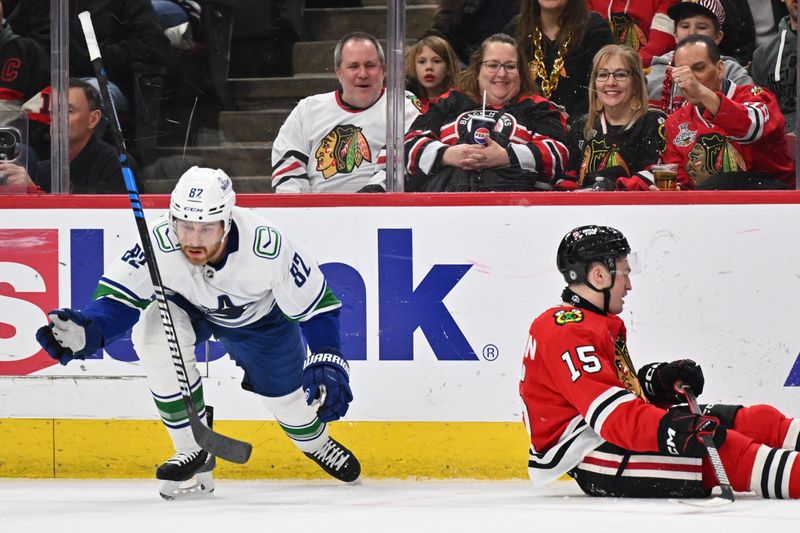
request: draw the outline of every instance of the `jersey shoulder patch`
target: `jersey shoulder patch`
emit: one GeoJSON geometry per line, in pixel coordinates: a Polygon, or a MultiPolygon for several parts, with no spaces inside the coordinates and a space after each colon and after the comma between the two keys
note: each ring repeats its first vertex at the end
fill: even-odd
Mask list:
{"type": "Polygon", "coordinates": [[[567,309],[561,309],[555,312],[553,316],[556,325],[561,326],[572,323],[581,323],[584,319],[584,314],[582,310],[574,308],[567,309]]]}
{"type": "Polygon", "coordinates": [[[164,221],[153,227],[152,234],[154,235],[157,246],[162,252],[166,253],[173,252],[180,249],[180,245],[177,240],[168,221],[164,221]]]}
{"type": "Polygon", "coordinates": [[[275,259],[280,253],[282,240],[279,232],[274,228],[267,226],[260,226],[256,228],[253,246],[253,251],[256,256],[268,259],[275,259]]]}

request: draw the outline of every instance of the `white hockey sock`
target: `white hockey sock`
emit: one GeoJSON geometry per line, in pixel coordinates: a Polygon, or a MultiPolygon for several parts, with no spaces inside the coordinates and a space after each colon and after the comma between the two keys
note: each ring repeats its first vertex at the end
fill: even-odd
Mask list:
{"type": "Polygon", "coordinates": [[[327,425],[319,421],[315,410],[307,404],[301,388],[285,396],[272,398],[268,397],[262,397],[263,402],[272,412],[284,431],[290,439],[301,451],[311,453],[321,448],[328,439],[328,432],[327,425]]]}
{"type": "MultiPolygon", "coordinates": [[[[798,458],[798,452],[790,450],[771,448],[762,444],[757,451],[750,482],[750,489],[765,498],[785,499],[790,497],[790,484],[792,471],[798,458]]],[[[798,480],[794,480],[792,485],[798,484],[798,480]]]]}

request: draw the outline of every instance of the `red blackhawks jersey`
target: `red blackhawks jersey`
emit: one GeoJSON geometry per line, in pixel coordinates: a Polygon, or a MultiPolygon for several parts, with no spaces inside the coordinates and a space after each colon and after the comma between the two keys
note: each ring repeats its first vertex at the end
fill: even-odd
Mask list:
{"type": "Polygon", "coordinates": [[[629,450],[643,452],[658,452],[657,432],[659,423],[665,411],[645,401],[626,347],[626,327],[617,315],[604,315],[564,304],[547,310],[532,322],[523,361],[520,394],[524,403],[523,418],[531,439],[529,458],[529,475],[535,486],[541,486],[556,479],[580,463],[584,456],[606,441],[629,450]]]}
{"type": "Polygon", "coordinates": [[[616,42],[630,46],[637,51],[641,58],[645,67],[649,66],[653,57],[661,55],[675,48],[674,27],[674,22],[667,14],[667,10],[680,0],[588,0],[588,6],[590,10],[596,11],[608,20],[616,42]]]}
{"type": "Polygon", "coordinates": [[[788,153],[784,136],[785,122],[774,94],[760,86],[750,85],[739,86],[725,79],[722,92],[716,93],[722,98],[718,113],[713,118],[708,111],[687,103],[669,116],[665,124],[666,149],[662,155],[663,163],[678,163],[678,182],[683,189],[695,189],[698,183],[710,176],[725,172],[746,172],[763,173],[786,184],[791,189],[795,189],[795,163],[788,153]],[[701,160],[700,170],[696,170],[693,163],[701,160]]]}

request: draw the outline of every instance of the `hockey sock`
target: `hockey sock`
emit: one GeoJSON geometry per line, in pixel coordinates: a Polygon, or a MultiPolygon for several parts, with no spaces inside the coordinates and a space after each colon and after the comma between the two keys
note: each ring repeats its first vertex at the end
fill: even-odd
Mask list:
{"type": "Polygon", "coordinates": [[[307,404],[302,389],[299,389],[283,397],[262,397],[264,403],[272,412],[283,430],[293,443],[303,452],[312,453],[321,448],[328,441],[328,430],[326,424],[319,421],[315,410],[307,404]]]}
{"type": "Polygon", "coordinates": [[[737,412],[734,424],[734,429],[739,432],[752,438],[757,442],[773,448],[782,448],[790,450],[800,450],[800,420],[787,417],[777,409],[769,405],[756,405],[748,407],[743,407],[737,412]]]}
{"type": "MultiPolygon", "coordinates": [[[[189,423],[187,410],[181,393],[163,396],[151,391],[160,416],[173,442],[176,452],[188,452],[195,451],[200,449],[193,436],[189,423]]],[[[201,421],[206,424],[205,408],[202,384],[202,380],[198,379],[191,387],[191,396],[201,421]]]]}
{"type": "MultiPolygon", "coordinates": [[[[726,440],[718,449],[720,457],[732,487],[736,491],[749,491],[753,466],[759,445],[750,437],[733,430],[728,430],[726,440]]],[[[709,460],[706,456],[703,461],[703,483],[706,488],[711,488],[719,484],[718,483],[714,469],[709,460]]]]}
{"type": "MultiPolygon", "coordinates": [[[[800,498],[800,461],[797,460],[798,452],[771,447],[758,443],[752,438],[734,430],[728,430],[725,443],[718,450],[732,487],[736,491],[753,491],[765,498],[800,498]]],[[[705,487],[711,487],[717,484],[713,468],[706,457],[703,464],[703,476],[705,487]]]]}
{"type": "Polygon", "coordinates": [[[750,489],[765,498],[775,498],[779,499],[792,498],[800,498],[800,460],[798,460],[798,452],[790,450],[780,449],[762,445],[758,447],[754,462],[750,484],[750,489]]]}

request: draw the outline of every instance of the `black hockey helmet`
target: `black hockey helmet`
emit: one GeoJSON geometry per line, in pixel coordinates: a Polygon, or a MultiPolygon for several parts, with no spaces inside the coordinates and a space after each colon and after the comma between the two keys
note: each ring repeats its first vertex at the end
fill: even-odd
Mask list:
{"type": "Polygon", "coordinates": [[[616,273],[616,259],[626,256],[632,251],[623,234],[619,230],[606,226],[588,225],[573,229],[563,237],[557,252],[557,266],[567,283],[586,282],[589,263],[600,261],[608,268],[613,280],[616,273]]]}

